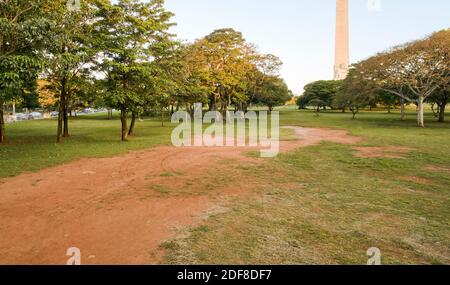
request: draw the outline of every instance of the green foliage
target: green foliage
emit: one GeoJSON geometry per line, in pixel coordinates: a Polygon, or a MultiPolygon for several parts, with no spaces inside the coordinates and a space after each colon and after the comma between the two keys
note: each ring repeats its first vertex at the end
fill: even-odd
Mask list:
{"type": "MultiPolygon", "coordinates": [[[[251,103],[267,105],[270,110],[275,106],[284,104],[289,98],[289,91],[277,73],[282,64],[276,56],[260,54],[251,44],[247,43],[241,33],[232,29],[219,29],[188,46],[186,50],[187,82],[194,83],[196,87],[190,86],[190,90],[194,91],[192,95],[201,102],[207,101],[211,110],[227,110],[230,105],[234,105],[238,109],[245,110],[251,103]]],[[[187,95],[185,103],[193,103],[187,95]]]]}
{"type": "Polygon", "coordinates": [[[28,82],[34,80],[43,66],[43,62],[40,60],[39,55],[36,51],[44,44],[47,33],[52,23],[39,13],[47,1],[0,1],[0,7],[1,12],[0,22],[0,103],[12,99],[11,97],[19,95],[17,91],[22,89],[28,82]]]}
{"type": "Polygon", "coordinates": [[[46,40],[46,36],[52,25],[50,21],[42,15],[42,11],[49,2],[42,0],[34,1],[0,1],[0,8],[1,13],[0,18],[0,143],[4,141],[5,131],[3,117],[3,104],[7,101],[15,99],[28,89],[26,88],[34,85],[28,83],[35,81],[39,72],[43,68],[43,63],[39,56],[39,52],[46,40]]]}
{"type": "Polygon", "coordinates": [[[154,96],[158,95],[164,98],[169,92],[166,78],[170,73],[167,69],[169,65],[166,59],[173,51],[175,44],[172,39],[172,35],[168,33],[168,29],[173,25],[170,21],[173,14],[164,9],[162,0],[153,0],[149,2],[143,2],[136,0],[122,0],[115,4],[103,4],[100,13],[102,17],[96,24],[96,30],[102,52],[104,58],[98,68],[106,74],[106,83],[107,89],[105,101],[109,107],[121,110],[122,114],[122,140],[126,139],[127,128],[126,117],[128,112],[135,114],[140,113],[146,105],[150,105],[155,102],[154,96]]]}
{"type": "Polygon", "coordinates": [[[354,119],[356,115],[360,110],[360,109],[366,107],[370,102],[373,95],[373,90],[361,76],[360,72],[357,69],[353,68],[349,70],[349,74],[343,82],[341,87],[334,101],[335,105],[341,108],[349,108],[353,114],[354,119]]]}
{"type": "Polygon", "coordinates": [[[255,102],[256,104],[260,104],[266,106],[268,106],[270,111],[272,111],[274,107],[283,105],[292,98],[293,95],[286,84],[283,79],[273,76],[269,76],[264,79],[261,85],[257,87],[256,91],[255,102]]]}
{"type": "Polygon", "coordinates": [[[441,90],[448,88],[450,84],[450,29],[446,29],[435,33],[427,38],[407,43],[371,57],[358,63],[357,67],[362,77],[368,85],[372,86],[372,88],[385,91],[395,95],[406,101],[417,104],[417,119],[418,127],[424,127],[424,102],[441,90]]]}
{"type": "Polygon", "coordinates": [[[308,106],[313,106],[320,112],[320,108],[333,107],[333,102],[340,87],[342,83],[341,81],[326,81],[322,80],[320,81],[312,82],[304,87],[304,91],[303,95],[298,98],[297,103],[300,109],[304,109],[308,106]]]}

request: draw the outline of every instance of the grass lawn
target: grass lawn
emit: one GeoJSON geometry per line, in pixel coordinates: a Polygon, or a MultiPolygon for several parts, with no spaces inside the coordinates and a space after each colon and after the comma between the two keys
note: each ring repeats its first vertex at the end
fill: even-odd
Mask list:
{"type": "MultiPolygon", "coordinates": [[[[450,124],[438,124],[429,116],[427,129],[417,129],[412,114],[407,122],[400,122],[398,114],[374,113],[362,113],[357,120],[352,120],[349,114],[331,113],[323,114],[318,117],[308,112],[287,111],[282,113],[282,124],[316,127],[341,128],[366,139],[361,146],[406,146],[416,149],[403,159],[371,158],[355,158],[351,146],[328,143],[282,155],[260,166],[244,170],[261,181],[256,198],[247,200],[237,199],[230,205],[225,213],[211,216],[202,226],[190,229],[185,238],[166,242],[162,245],[168,252],[165,262],[172,264],[365,264],[367,260],[366,251],[371,247],[377,247],[381,250],[383,264],[450,264],[450,124]],[[423,170],[430,165],[442,167],[442,171],[423,170]]],[[[229,176],[228,182],[233,184],[233,177],[229,176]]]]}
{"type": "MultiPolygon", "coordinates": [[[[201,226],[187,230],[183,238],[165,242],[162,247],[166,249],[166,263],[180,264],[366,264],[366,250],[371,247],[381,248],[383,264],[450,263],[450,123],[438,124],[428,113],[425,130],[415,127],[415,119],[412,113],[406,122],[399,121],[399,114],[387,114],[383,112],[363,112],[353,121],[350,114],[326,113],[316,116],[311,112],[282,109],[281,125],[290,125],[344,129],[365,139],[360,146],[406,146],[415,150],[401,158],[355,158],[352,146],[327,143],[280,155],[256,167],[234,166],[240,171],[257,178],[260,186],[252,199],[237,199],[229,204],[226,210],[212,215],[201,226]]],[[[101,157],[117,155],[129,150],[146,148],[170,142],[171,127],[161,128],[158,121],[144,121],[137,126],[137,136],[124,143],[119,141],[120,124],[117,120],[109,121],[99,115],[80,118],[71,121],[71,137],[62,144],[55,144],[56,121],[52,120],[22,122],[7,126],[7,143],[0,146],[0,177],[6,177],[71,161],[83,157],[101,157]]],[[[221,174],[220,181],[233,184],[232,172],[221,174]]],[[[282,131],[282,137],[292,138],[288,131],[282,131]]]]}
{"type": "Polygon", "coordinates": [[[150,148],[156,145],[169,144],[172,127],[169,125],[163,128],[158,120],[147,120],[137,124],[136,135],[126,143],[120,141],[120,120],[106,120],[106,114],[98,114],[94,115],[72,118],[69,123],[71,137],[56,145],[56,130],[57,126],[55,120],[40,120],[19,122],[6,126],[6,143],[0,146],[0,178],[17,175],[23,172],[33,171],[87,157],[108,157],[124,153],[130,150],[150,148]]]}

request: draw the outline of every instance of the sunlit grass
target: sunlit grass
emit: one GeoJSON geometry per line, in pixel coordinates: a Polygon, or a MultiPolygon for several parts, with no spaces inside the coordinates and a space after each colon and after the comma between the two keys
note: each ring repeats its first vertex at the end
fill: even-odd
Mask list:
{"type": "MultiPolygon", "coordinates": [[[[416,128],[414,113],[410,113],[406,121],[400,121],[398,113],[374,112],[363,112],[353,121],[351,115],[338,112],[325,112],[317,116],[312,112],[281,108],[281,125],[344,129],[353,135],[362,137],[361,146],[406,146],[413,150],[403,158],[355,158],[352,146],[327,143],[283,154],[274,159],[265,160],[260,166],[228,163],[236,168],[229,172],[221,172],[220,176],[211,180],[212,184],[232,183],[235,175],[251,177],[258,182],[251,199],[237,198],[225,206],[229,209],[213,215],[197,228],[190,229],[187,237],[166,242],[163,246],[167,254],[166,263],[223,264],[366,264],[366,252],[369,247],[379,247],[382,252],[382,262],[386,264],[431,264],[450,263],[450,206],[450,153],[450,123],[437,123],[431,114],[427,114],[425,129],[416,128]]],[[[84,157],[105,157],[123,154],[130,150],[143,149],[169,144],[173,124],[162,128],[157,120],[148,120],[138,123],[135,136],[124,142],[120,142],[120,124],[118,120],[107,120],[103,114],[71,120],[71,136],[61,144],[55,144],[56,121],[52,120],[22,122],[7,126],[8,142],[0,147],[0,177],[10,176],[72,161],[84,157]]],[[[149,199],[174,195],[168,188],[149,185],[149,199]]],[[[285,140],[296,140],[291,130],[281,129],[281,137],[285,140]]],[[[161,178],[176,179],[178,173],[162,173],[161,178]]],[[[196,194],[204,195],[215,190],[207,188],[196,194]]],[[[257,152],[247,155],[257,158],[257,152]]],[[[185,187],[191,189],[194,181],[185,187]]],[[[179,195],[191,195],[181,191],[179,195]]]]}
{"type": "Polygon", "coordinates": [[[433,264],[450,263],[449,219],[450,215],[450,174],[444,171],[440,172],[425,170],[427,165],[450,166],[449,143],[450,137],[449,124],[432,123],[433,118],[429,116],[428,129],[418,129],[413,118],[403,123],[399,120],[397,114],[373,113],[363,113],[355,122],[349,114],[325,113],[317,117],[311,112],[282,111],[282,124],[312,127],[322,127],[346,129],[351,133],[366,138],[360,145],[383,146],[391,145],[412,147],[416,150],[402,159],[379,158],[375,159],[356,158],[351,146],[328,143],[284,154],[262,166],[239,168],[246,175],[258,177],[260,183],[257,198],[245,200],[237,199],[229,205],[229,211],[209,218],[203,226],[208,226],[208,233],[191,229],[187,238],[172,241],[173,247],[169,249],[165,262],[175,264],[363,264],[367,261],[366,250],[371,247],[381,248],[383,264],[433,264]],[[424,183],[402,180],[403,176],[430,182],[424,183]]]}

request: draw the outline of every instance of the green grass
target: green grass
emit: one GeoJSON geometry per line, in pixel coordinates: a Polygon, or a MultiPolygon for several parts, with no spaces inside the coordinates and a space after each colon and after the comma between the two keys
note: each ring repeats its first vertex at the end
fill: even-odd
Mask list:
{"type": "Polygon", "coordinates": [[[413,155],[404,160],[394,161],[387,159],[363,159],[353,158],[351,147],[327,143],[322,145],[282,155],[264,166],[247,170],[248,175],[257,176],[262,183],[257,198],[244,201],[237,200],[230,204],[228,213],[211,217],[206,223],[209,231],[205,233],[192,229],[188,238],[178,240],[177,250],[170,251],[165,262],[175,264],[362,264],[367,263],[366,250],[371,247],[378,247],[382,250],[384,264],[415,264],[448,263],[450,250],[449,233],[450,202],[449,191],[450,175],[423,172],[421,167],[428,163],[425,156],[419,158],[413,155]],[[431,179],[434,184],[429,186],[401,181],[397,178],[404,175],[415,175],[431,179]]]}
{"type": "Polygon", "coordinates": [[[149,148],[158,145],[169,144],[172,128],[169,123],[164,129],[159,122],[150,120],[137,123],[136,134],[126,142],[120,142],[120,122],[116,120],[107,120],[104,114],[88,116],[71,119],[69,124],[71,137],[66,139],[60,144],[56,144],[56,120],[27,121],[6,125],[7,139],[5,144],[0,145],[0,177],[14,176],[24,172],[35,171],[48,167],[65,163],[81,158],[102,157],[107,157],[122,154],[132,150],[149,148]]]}
{"type": "MultiPolygon", "coordinates": [[[[414,114],[410,114],[407,121],[401,122],[397,113],[363,112],[353,121],[350,114],[327,112],[315,117],[313,112],[281,108],[281,125],[344,129],[364,139],[359,146],[405,146],[415,149],[403,159],[371,158],[355,158],[352,146],[327,143],[283,154],[258,166],[239,164],[230,173],[221,172],[221,181],[233,181],[233,172],[251,176],[259,181],[254,197],[246,199],[237,198],[225,206],[229,209],[213,215],[197,228],[187,229],[188,236],[166,242],[161,246],[167,253],[164,263],[179,264],[361,264],[367,263],[366,250],[371,247],[381,248],[383,264],[450,264],[450,173],[444,169],[450,169],[450,123],[438,124],[431,114],[427,114],[425,129],[416,128],[414,114]],[[425,170],[430,166],[442,167],[442,171],[425,170]],[[401,179],[405,177],[415,177],[418,181],[401,179]]],[[[71,137],[58,146],[54,141],[56,122],[51,120],[18,123],[7,126],[8,142],[0,147],[0,177],[14,176],[23,172],[36,170],[86,157],[105,157],[169,143],[172,127],[161,128],[158,121],[146,121],[138,124],[136,136],[124,143],[119,141],[120,122],[104,120],[102,116],[92,116],[71,120],[71,137]]],[[[170,194],[170,189],[149,185],[149,191],[162,196],[170,194]]],[[[281,130],[282,139],[290,140],[295,139],[290,130],[281,130]]],[[[178,173],[162,173],[162,178],[175,179],[178,173]]],[[[256,152],[247,155],[257,157],[256,152]]]]}
{"type": "Polygon", "coordinates": [[[367,260],[366,252],[369,247],[378,247],[382,252],[382,264],[449,264],[450,260],[450,178],[449,172],[435,172],[423,170],[428,165],[440,166],[448,169],[450,165],[449,145],[450,137],[450,125],[434,123],[429,115],[427,129],[416,129],[413,115],[405,122],[398,121],[398,114],[372,113],[362,113],[357,120],[352,120],[349,114],[325,113],[318,117],[309,112],[282,111],[282,124],[345,129],[353,134],[365,138],[361,145],[374,146],[407,146],[416,149],[403,159],[368,158],[355,158],[351,146],[327,143],[281,155],[259,167],[239,167],[241,171],[258,178],[261,186],[255,199],[237,199],[230,204],[228,212],[210,217],[202,226],[208,228],[207,232],[189,229],[188,237],[172,241],[176,245],[168,251],[165,263],[176,264],[365,264],[367,260]],[[431,184],[423,184],[401,180],[404,176],[425,179],[431,184]]]}

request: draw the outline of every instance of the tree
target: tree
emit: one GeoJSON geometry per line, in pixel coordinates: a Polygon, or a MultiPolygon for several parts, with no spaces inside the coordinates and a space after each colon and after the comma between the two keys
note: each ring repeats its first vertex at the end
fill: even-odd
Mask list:
{"type": "Polygon", "coordinates": [[[438,118],[438,122],[442,122],[441,123],[445,122],[445,116],[446,106],[450,101],[450,88],[438,89],[433,95],[429,97],[428,102],[435,104],[438,106],[437,116],[438,118]]]}
{"type": "Polygon", "coordinates": [[[48,81],[41,79],[40,78],[37,82],[38,87],[37,88],[39,105],[44,109],[47,110],[51,110],[56,106],[57,100],[57,96],[56,92],[53,88],[54,85],[49,83],[48,81]]]}
{"type": "Polygon", "coordinates": [[[184,46],[180,43],[172,40],[168,38],[166,41],[161,42],[159,52],[154,52],[150,78],[146,81],[152,82],[152,86],[149,86],[147,93],[149,96],[149,103],[159,110],[161,117],[161,126],[164,127],[164,119],[165,111],[168,110],[171,105],[175,103],[178,92],[183,92],[183,88],[187,84],[186,80],[185,66],[183,60],[184,46]]]}
{"type": "MultiPolygon", "coordinates": [[[[267,100],[264,90],[268,90],[271,89],[270,85],[276,85],[280,84],[280,86],[284,84],[283,80],[280,77],[279,72],[283,63],[282,63],[280,59],[274,55],[270,54],[259,54],[255,53],[250,57],[251,64],[247,71],[247,76],[242,79],[246,81],[246,85],[245,98],[243,95],[236,103],[236,109],[239,109],[243,111],[247,111],[250,104],[261,104],[269,106],[267,100]]],[[[283,98],[282,90],[279,98],[283,98]]],[[[277,105],[286,103],[277,102],[277,105]]]]}
{"type": "Polygon", "coordinates": [[[302,95],[298,97],[296,103],[300,110],[305,110],[307,107],[310,100],[311,99],[304,95],[302,95]]]}
{"type": "Polygon", "coordinates": [[[220,110],[225,113],[230,105],[237,102],[247,101],[247,96],[246,92],[248,83],[245,79],[247,75],[247,71],[253,68],[251,60],[256,53],[254,47],[248,44],[241,33],[232,29],[220,29],[197,41],[193,45],[195,59],[199,64],[202,78],[200,80],[202,85],[209,93],[209,104],[211,110],[220,110]]]}
{"type": "Polygon", "coordinates": [[[375,101],[378,103],[380,103],[387,107],[389,115],[391,112],[392,108],[396,106],[399,102],[399,98],[395,95],[389,92],[383,91],[384,90],[380,90],[375,92],[375,101]]]}
{"type": "MultiPolygon", "coordinates": [[[[209,85],[209,69],[203,51],[199,47],[197,42],[193,44],[179,44],[176,53],[174,53],[178,58],[177,62],[178,67],[171,75],[172,80],[176,83],[175,88],[172,89],[171,100],[172,107],[176,107],[177,112],[180,107],[185,106],[186,110],[189,111],[194,103],[202,103],[206,105],[209,101],[209,97],[213,92],[214,88],[209,85]]],[[[213,108],[212,103],[209,108],[213,108]]]]}
{"type": "Polygon", "coordinates": [[[30,86],[34,86],[31,82],[36,81],[38,73],[43,68],[43,63],[40,59],[39,54],[47,38],[48,31],[51,29],[51,22],[41,15],[42,8],[49,2],[42,0],[34,1],[0,1],[0,9],[1,13],[0,18],[0,144],[5,140],[5,127],[3,109],[3,105],[8,101],[18,97],[30,86]]]}
{"type": "Polygon", "coordinates": [[[309,84],[304,87],[304,93],[297,102],[300,108],[305,108],[313,105],[319,113],[321,108],[332,107],[334,99],[337,93],[342,82],[340,81],[326,81],[322,80],[320,81],[316,81],[309,84]],[[315,103],[310,105],[310,102],[315,103]]]}
{"type": "Polygon", "coordinates": [[[400,46],[389,51],[368,59],[358,64],[359,69],[364,75],[366,80],[375,82],[378,88],[396,95],[409,102],[417,103],[418,108],[417,121],[418,127],[424,127],[424,102],[435,92],[441,88],[445,88],[449,85],[450,77],[450,30],[445,30],[436,33],[425,39],[400,46]],[[413,95],[405,94],[406,90],[413,95]]]}
{"type": "Polygon", "coordinates": [[[92,45],[94,41],[93,32],[94,24],[98,16],[97,0],[89,0],[81,1],[80,9],[69,9],[65,0],[52,1],[50,16],[56,23],[51,35],[52,44],[48,45],[45,52],[47,63],[45,78],[53,87],[57,94],[57,101],[59,105],[59,111],[57,133],[57,143],[61,142],[62,137],[69,137],[69,122],[68,118],[70,101],[73,94],[78,89],[77,85],[83,80],[88,80],[89,74],[89,65],[96,55],[96,51],[92,45]]]}
{"type": "Polygon", "coordinates": [[[355,119],[361,108],[366,107],[370,102],[373,95],[373,87],[367,84],[367,83],[361,75],[361,72],[356,68],[351,68],[347,77],[342,83],[340,88],[337,93],[334,104],[347,108],[351,111],[353,115],[353,119],[355,119]]]}
{"type": "Polygon", "coordinates": [[[124,142],[133,129],[128,129],[128,113],[132,112],[132,122],[130,126],[134,127],[134,123],[139,112],[146,103],[146,95],[140,92],[153,82],[143,82],[143,78],[150,79],[152,72],[154,56],[164,51],[165,44],[172,36],[166,31],[173,25],[170,21],[173,14],[163,8],[164,0],[155,0],[145,3],[135,0],[120,0],[116,5],[103,5],[102,10],[103,17],[98,24],[98,35],[101,39],[104,51],[101,66],[107,77],[108,89],[106,101],[109,107],[120,109],[121,129],[121,137],[124,142]]]}
{"type": "Polygon", "coordinates": [[[270,112],[273,112],[274,107],[283,105],[292,98],[293,95],[286,84],[283,79],[274,76],[270,76],[265,78],[263,82],[257,89],[255,98],[256,103],[261,105],[268,106],[270,112]]]}

